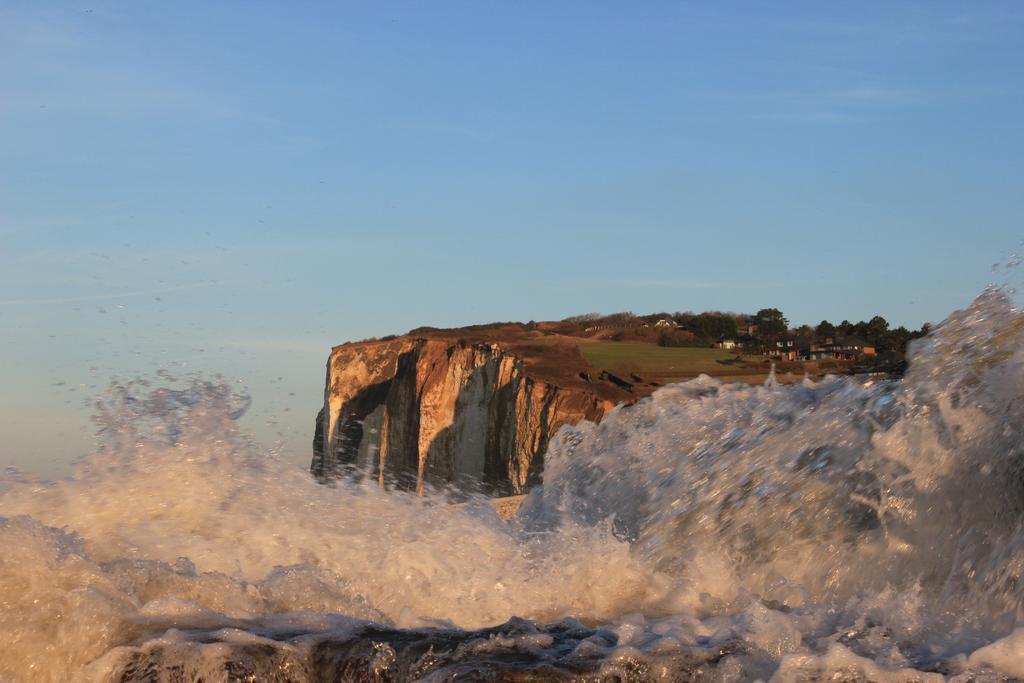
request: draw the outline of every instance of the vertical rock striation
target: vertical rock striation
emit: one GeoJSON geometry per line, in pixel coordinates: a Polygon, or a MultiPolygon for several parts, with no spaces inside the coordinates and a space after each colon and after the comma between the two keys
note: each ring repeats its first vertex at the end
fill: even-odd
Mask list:
{"type": "Polygon", "coordinates": [[[496,496],[520,493],[540,480],[543,455],[551,438],[560,427],[585,419],[597,421],[614,405],[601,391],[585,386],[564,386],[530,370],[521,357],[498,343],[446,338],[405,338],[353,343],[333,348],[328,362],[324,406],[317,417],[312,473],[325,480],[346,471],[376,478],[381,484],[420,491],[429,484],[481,489],[496,496]]]}

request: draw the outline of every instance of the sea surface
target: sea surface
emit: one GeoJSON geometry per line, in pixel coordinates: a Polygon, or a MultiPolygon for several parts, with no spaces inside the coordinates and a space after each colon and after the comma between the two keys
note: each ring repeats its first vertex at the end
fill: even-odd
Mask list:
{"type": "Polygon", "coordinates": [[[501,520],[484,498],[453,509],[444,490],[420,497],[363,483],[316,484],[308,473],[254,445],[235,425],[249,402],[228,383],[199,377],[114,383],[95,403],[98,445],[64,481],[43,481],[11,471],[0,480],[0,681],[169,681],[456,680],[995,681],[1024,678],[1024,317],[1005,292],[992,288],[912,346],[909,373],[901,382],[838,377],[788,386],[725,384],[706,377],[669,387],[594,424],[563,429],[545,457],[544,486],[532,491],[511,523],[501,520]]]}

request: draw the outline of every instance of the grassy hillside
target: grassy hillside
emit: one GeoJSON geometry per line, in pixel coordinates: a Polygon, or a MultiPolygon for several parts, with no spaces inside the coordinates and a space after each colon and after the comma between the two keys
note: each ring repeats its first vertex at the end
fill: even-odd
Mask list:
{"type": "Polygon", "coordinates": [[[702,373],[717,375],[751,372],[735,361],[736,353],[728,351],[708,348],[664,347],[642,342],[625,342],[595,341],[578,345],[580,352],[593,367],[619,374],[635,373],[647,377],[691,377],[702,373]]]}

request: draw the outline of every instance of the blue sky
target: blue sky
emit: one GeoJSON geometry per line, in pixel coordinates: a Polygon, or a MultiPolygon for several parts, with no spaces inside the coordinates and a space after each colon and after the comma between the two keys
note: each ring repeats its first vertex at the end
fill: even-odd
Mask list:
{"type": "Polygon", "coordinates": [[[0,1],[0,464],[49,473],[88,448],[90,429],[82,400],[111,380],[157,370],[219,372],[251,388],[255,398],[250,428],[304,464],[331,344],[431,325],[556,318],[582,312],[781,308],[794,323],[873,316],[915,327],[964,305],[989,282],[1007,279],[989,266],[1010,257],[1024,236],[1024,8],[1018,3],[615,3],[605,2],[267,3],[49,3],[0,1]]]}

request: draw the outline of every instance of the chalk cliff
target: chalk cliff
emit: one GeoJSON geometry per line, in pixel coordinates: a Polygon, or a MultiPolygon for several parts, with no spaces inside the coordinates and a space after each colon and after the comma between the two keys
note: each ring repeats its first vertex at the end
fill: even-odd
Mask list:
{"type": "Polygon", "coordinates": [[[333,348],[328,361],[324,405],[317,418],[312,473],[325,481],[346,471],[375,478],[383,485],[422,491],[426,485],[453,485],[503,495],[518,493],[539,482],[547,443],[561,426],[584,420],[599,420],[614,404],[632,397],[625,387],[592,379],[578,368],[587,367],[575,347],[560,346],[527,337],[506,344],[481,338],[436,336],[426,337],[405,336],[388,340],[350,343],[333,348]]]}

